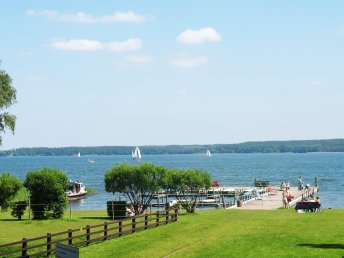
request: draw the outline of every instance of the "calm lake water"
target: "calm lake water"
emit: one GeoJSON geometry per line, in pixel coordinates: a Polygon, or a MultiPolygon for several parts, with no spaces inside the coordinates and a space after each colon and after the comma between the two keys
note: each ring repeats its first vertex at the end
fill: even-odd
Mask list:
{"type": "MultiPolygon", "coordinates": [[[[275,154],[215,154],[209,159],[202,154],[196,155],[143,155],[141,162],[149,162],[171,168],[197,168],[210,173],[213,180],[220,180],[222,186],[253,186],[255,177],[262,180],[268,180],[275,186],[279,185],[281,181],[290,181],[291,186],[297,186],[297,177],[302,176],[304,182],[313,185],[315,177],[318,177],[320,189],[319,195],[322,201],[322,206],[326,208],[344,208],[344,203],[341,193],[344,188],[344,153],[317,153],[295,154],[291,153],[275,154]]],[[[47,157],[36,156],[32,157],[0,157],[0,173],[7,172],[17,175],[19,178],[24,179],[27,172],[43,168],[43,167],[58,168],[64,170],[68,175],[70,179],[84,182],[88,188],[96,189],[96,193],[72,204],[73,209],[104,209],[106,205],[106,201],[115,199],[113,195],[104,191],[104,173],[112,166],[124,162],[137,165],[138,161],[131,160],[131,156],[82,156],[79,158],[75,156],[47,157]],[[96,163],[88,164],[87,159],[92,159],[96,163]]]]}

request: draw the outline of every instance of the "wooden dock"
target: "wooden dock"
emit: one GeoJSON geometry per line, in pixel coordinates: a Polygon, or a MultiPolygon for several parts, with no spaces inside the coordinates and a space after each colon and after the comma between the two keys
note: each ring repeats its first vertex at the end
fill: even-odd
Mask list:
{"type": "MultiPolygon", "coordinates": [[[[248,210],[276,210],[280,208],[283,208],[283,204],[282,199],[283,191],[278,189],[274,189],[274,190],[263,195],[258,198],[248,200],[242,202],[242,206],[240,207],[237,205],[228,208],[248,210]]],[[[289,205],[291,207],[295,206],[296,202],[300,201],[304,198],[308,198],[311,195],[317,192],[318,188],[314,187],[308,190],[303,190],[299,191],[296,187],[290,187],[290,192],[292,196],[294,196],[289,205]]]]}

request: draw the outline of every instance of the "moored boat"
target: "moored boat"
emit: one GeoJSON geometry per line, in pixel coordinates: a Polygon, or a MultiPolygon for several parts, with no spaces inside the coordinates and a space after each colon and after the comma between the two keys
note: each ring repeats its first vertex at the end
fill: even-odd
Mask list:
{"type": "Polygon", "coordinates": [[[68,199],[75,199],[80,198],[86,195],[87,193],[87,191],[85,185],[81,182],[77,181],[73,181],[71,180],[70,179],[68,188],[66,191],[66,195],[68,199]]]}

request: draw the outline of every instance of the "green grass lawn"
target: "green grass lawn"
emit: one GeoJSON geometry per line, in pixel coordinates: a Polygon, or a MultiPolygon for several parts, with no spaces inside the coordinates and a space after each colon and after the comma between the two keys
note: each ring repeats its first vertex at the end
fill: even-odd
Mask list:
{"type": "MultiPolygon", "coordinates": [[[[139,232],[129,235],[80,248],[80,257],[340,257],[344,256],[344,210],[327,209],[320,213],[296,213],[293,209],[285,210],[281,209],[276,211],[214,210],[199,211],[195,214],[181,214],[178,222],[139,232]]],[[[99,224],[106,220],[106,211],[80,211],[73,213],[73,219],[50,220],[46,221],[14,221],[7,213],[0,213],[0,243],[6,243],[19,240],[24,236],[29,237],[45,235],[47,232],[51,233],[63,231],[69,228],[78,228],[90,224],[99,224]]]]}

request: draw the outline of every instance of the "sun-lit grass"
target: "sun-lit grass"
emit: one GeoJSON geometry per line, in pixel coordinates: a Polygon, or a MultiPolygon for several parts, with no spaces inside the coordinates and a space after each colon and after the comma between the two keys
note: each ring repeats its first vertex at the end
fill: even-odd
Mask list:
{"type": "MultiPolygon", "coordinates": [[[[306,213],[300,214],[292,209],[288,210],[266,211],[226,210],[213,210],[199,211],[195,214],[181,214],[178,222],[139,232],[86,247],[80,248],[80,257],[219,257],[342,257],[344,253],[344,210],[327,209],[320,213],[306,213]]],[[[68,212],[66,212],[65,218],[60,220],[32,221],[25,220],[21,221],[14,220],[8,213],[0,213],[0,243],[6,243],[19,240],[23,237],[41,236],[46,234],[89,225],[102,223],[107,220],[106,211],[74,211],[70,221],[68,212]]]]}

